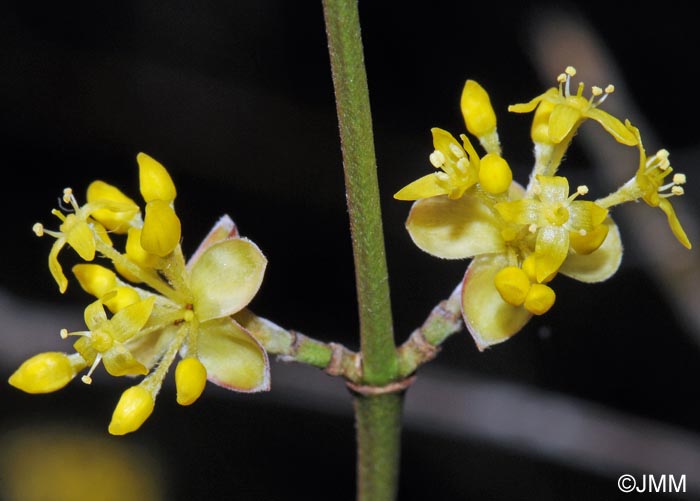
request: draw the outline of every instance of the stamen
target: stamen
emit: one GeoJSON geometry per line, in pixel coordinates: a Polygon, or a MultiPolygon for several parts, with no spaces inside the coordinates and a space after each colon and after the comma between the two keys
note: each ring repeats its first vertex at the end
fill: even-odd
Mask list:
{"type": "Polygon", "coordinates": [[[460,158],[456,163],[456,167],[462,174],[466,174],[469,166],[470,164],[466,157],[462,157],[464,158],[460,158]]]}
{"type": "Polygon", "coordinates": [[[613,84],[608,84],[604,89],[607,96],[615,91],[615,87],[613,84]]]}
{"type": "Polygon", "coordinates": [[[63,190],[63,196],[62,198],[65,203],[71,203],[72,199],[73,192],[71,188],[68,187],[63,190]]]}
{"type": "Polygon", "coordinates": [[[35,234],[36,236],[41,237],[44,235],[44,226],[40,223],[38,222],[33,225],[32,230],[35,234]]]}
{"type": "Polygon", "coordinates": [[[466,155],[463,149],[459,146],[453,143],[450,143],[449,146],[450,150],[457,158],[461,158],[466,156],[466,155]]]}
{"type": "Polygon", "coordinates": [[[533,223],[528,226],[528,231],[531,233],[536,233],[538,228],[536,224],[534,223],[533,223]]]}
{"type": "Polygon", "coordinates": [[[449,182],[449,178],[450,179],[448,174],[444,172],[438,172],[434,175],[436,175],[437,179],[443,182],[449,182]]]}
{"type": "Polygon", "coordinates": [[[436,168],[440,168],[445,162],[445,158],[444,154],[440,151],[439,150],[435,150],[430,154],[429,159],[431,164],[436,168]]]}
{"type": "Polygon", "coordinates": [[[589,188],[585,185],[581,185],[577,187],[577,194],[580,195],[585,195],[589,192],[589,188]]]}
{"type": "Polygon", "coordinates": [[[596,86],[592,86],[591,91],[593,97],[598,97],[602,95],[603,93],[603,91],[600,87],[596,86]]]}
{"type": "Polygon", "coordinates": [[[561,84],[566,82],[567,76],[565,73],[562,73],[557,76],[557,82],[561,84]]]}
{"type": "Polygon", "coordinates": [[[684,194],[684,189],[680,186],[673,186],[671,189],[672,196],[673,195],[680,196],[684,194]]]}
{"type": "Polygon", "coordinates": [[[686,183],[686,175],[682,173],[678,173],[673,176],[673,183],[678,184],[676,185],[681,185],[686,183]]]}
{"type": "Polygon", "coordinates": [[[100,363],[102,356],[101,354],[98,354],[95,359],[95,360],[92,365],[87,374],[81,377],[81,381],[85,384],[90,385],[92,382],[91,374],[93,373],[99,363],[100,363]]]}
{"type": "Polygon", "coordinates": [[[69,334],[67,329],[63,328],[60,331],[60,337],[63,339],[67,339],[67,338],[69,334]]]}
{"type": "Polygon", "coordinates": [[[582,82],[580,82],[578,86],[577,92],[577,96],[582,96],[585,86],[586,85],[582,82]]]}
{"type": "Polygon", "coordinates": [[[576,69],[572,66],[567,66],[565,70],[565,73],[570,77],[572,77],[576,75],[576,69]]]}

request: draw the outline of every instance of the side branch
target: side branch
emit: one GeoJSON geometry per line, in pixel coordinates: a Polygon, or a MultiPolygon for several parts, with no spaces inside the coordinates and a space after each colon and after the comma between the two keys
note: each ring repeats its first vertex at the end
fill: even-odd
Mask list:
{"type": "Polygon", "coordinates": [[[399,376],[404,378],[414,373],[417,368],[436,357],[440,350],[440,345],[450,336],[462,330],[463,324],[461,313],[461,284],[453,292],[448,299],[441,302],[433,309],[423,325],[414,331],[408,339],[397,350],[399,361],[399,376]]]}

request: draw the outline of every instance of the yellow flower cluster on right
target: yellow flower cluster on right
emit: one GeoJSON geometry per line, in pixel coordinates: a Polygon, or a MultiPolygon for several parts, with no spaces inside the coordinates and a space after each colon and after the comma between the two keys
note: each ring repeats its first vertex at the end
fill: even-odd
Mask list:
{"type": "Polygon", "coordinates": [[[480,350],[504,341],[522,329],[532,316],[545,314],[555,304],[556,294],[550,283],[559,273],[589,284],[606,280],[617,271],[622,257],[620,234],[608,211],[614,206],[641,199],[651,206],[660,208],[666,215],[673,234],[688,249],[691,245],[670,203],[670,197],[683,194],[684,175],[673,172],[665,149],[647,158],[639,130],[628,121],[624,122],[599,108],[614,90],[614,86],[592,87],[590,97],[585,97],[583,82],[573,94],[570,87],[577,70],[569,66],[556,79],[559,84],[528,102],[510,106],[509,111],[520,113],[534,112],[531,133],[535,156],[534,166],[526,188],[514,181],[509,164],[502,155],[495,114],[487,92],[475,80],[466,81],[461,98],[461,108],[467,130],[477,138],[485,153],[480,156],[466,134],[460,134],[461,143],[449,132],[436,128],[432,129],[434,150],[428,159],[436,171],[409,184],[395,194],[395,199],[414,201],[406,223],[411,238],[419,248],[439,258],[450,259],[472,258],[462,283],[462,310],[465,323],[480,350]],[[612,194],[596,200],[581,200],[589,191],[585,184],[571,189],[567,178],[557,174],[561,162],[580,125],[589,119],[596,121],[620,144],[639,148],[640,160],[636,175],[612,194]]]}

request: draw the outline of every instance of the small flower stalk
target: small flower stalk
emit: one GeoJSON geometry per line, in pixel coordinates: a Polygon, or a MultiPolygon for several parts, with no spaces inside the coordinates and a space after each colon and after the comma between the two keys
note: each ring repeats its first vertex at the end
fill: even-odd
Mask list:
{"type": "Polygon", "coordinates": [[[80,205],[72,190],[64,190],[63,201],[67,206],[51,211],[60,221],[58,230],[49,230],[38,222],[33,229],[38,236],[48,235],[56,239],[49,254],[49,269],[61,292],[66,292],[69,283],[57,258],[65,246],[71,247],[85,263],[75,265],[72,271],[79,285],[96,299],[86,307],[84,314],[86,330],[73,332],[62,328],[60,337],[74,339],[74,353],[49,352],[36,355],[23,363],[9,379],[9,384],[29,393],[47,393],[64,388],[80,371],[87,370],[80,380],[90,385],[93,373],[100,364],[111,376],[143,376],[142,380],[125,391],[117,404],[109,428],[110,434],[121,435],[136,431],[153,412],[156,398],[170,366],[180,357],[175,373],[177,400],[181,405],[192,405],[203,392],[207,381],[238,392],[255,392],[269,390],[269,363],[266,351],[252,335],[231,317],[249,305],[262,284],[267,260],[254,242],[240,236],[236,226],[227,215],[217,222],[189,261],[185,260],[180,244],[181,224],[175,210],[176,188],[165,167],[145,153],[137,155],[141,194],[145,204],[143,210],[119,189],[102,181],[95,181],[88,187],[86,204],[80,205]]]}
{"type": "Polygon", "coordinates": [[[619,232],[610,211],[619,204],[641,200],[665,213],[672,233],[681,244],[690,250],[691,245],[673,209],[670,199],[683,194],[684,175],[673,172],[664,149],[649,158],[645,152],[639,130],[627,120],[622,121],[599,108],[614,91],[614,86],[592,87],[590,97],[584,97],[585,88],[582,82],[572,93],[573,67],[567,67],[557,80],[558,85],[526,103],[509,106],[509,112],[534,114],[531,130],[535,158],[533,170],[526,186],[514,181],[509,165],[503,156],[497,130],[496,116],[485,89],[472,80],[466,82],[461,99],[461,108],[467,131],[477,138],[485,153],[479,154],[466,134],[461,134],[459,141],[449,132],[436,128],[432,129],[434,151],[428,157],[435,171],[409,184],[395,194],[395,199],[414,201],[405,225],[414,243],[425,252],[443,259],[472,259],[462,280],[462,311],[465,324],[480,350],[505,341],[522,329],[533,315],[543,315],[555,305],[556,297],[553,281],[559,274],[587,283],[601,282],[611,277],[620,266],[623,250],[619,232]],[[640,156],[637,172],[627,183],[606,197],[590,200],[588,186],[571,187],[567,178],[558,173],[561,162],[579,127],[589,119],[598,123],[621,145],[638,148],[640,156]]]}

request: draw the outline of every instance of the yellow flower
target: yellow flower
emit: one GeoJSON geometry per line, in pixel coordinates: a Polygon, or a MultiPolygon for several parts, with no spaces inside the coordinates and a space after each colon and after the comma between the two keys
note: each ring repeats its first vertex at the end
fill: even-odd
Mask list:
{"type": "Polygon", "coordinates": [[[144,154],[138,156],[140,172],[140,189],[146,204],[144,221],[137,206],[116,188],[101,182],[90,184],[88,203],[80,207],[68,189],[64,198],[74,211],[66,216],[55,210],[63,222],[59,232],[45,231],[39,224],[34,231],[51,234],[58,239],[51,252],[50,268],[64,291],[66,282],[55,256],[67,242],[86,260],[91,261],[99,253],[110,260],[123,280],[114,272],[98,264],[85,263],[74,266],[73,271],[83,289],[98,298],[85,309],[86,330],[75,332],[61,331],[62,337],[79,336],[73,355],[43,354],[26,361],[9,379],[12,385],[31,393],[54,391],[64,386],[83,368],[91,366],[83,381],[90,384],[92,374],[100,361],[111,376],[146,375],[142,382],[123,393],[109,428],[111,433],[121,435],[135,430],[148,418],[167,371],[179,354],[183,360],[176,371],[177,399],[183,406],[193,403],[203,391],[206,380],[238,392],[255,392],[269,390],[269,363],[266,352],[255,338],[230,316],[247,307],[261,286],[267,261],[255,243],[240,236],[234,223],[228,216],[221,217],[189,261],[185,261],[180,244],[180,223],[172,206],[177,191],[164,166],[144,154]],[[102,224],[116,234],[125,234],[125,252],[117,251],[102,224]],[[128,282],[140,283],[137,288],[128,282]]]}
{"type": "MultiPolygon", "coordinates": [[[[494,207],[506,222],[527,226],[528,232],[536,234],[535,249],[535,278],[540,282],[557,271],[567,257],[570,247],[570,233],[574,233],[581,239],[593,234],[599,236],[598,227],[602,225],[606,219],[608,211],[592,202],[574,200],[580,195],[586,194],[589,190],[584,186],[580,186],[574,194],[569,196],[568,180],[564,177],[537,176],[533,197],[498,203],[494,207]]],[[[586,250],[593,252],[595,248],[586,250]]],[[[608,233],[606,229],[603,238],[608,233]]]]}
{"type": "Polygon", "coordinates": [[[459,199],[470,189],[477,185],[488,195],[499,195],[507,191],[512,180],[512,172],[507,162],[500,154],[500,145],[496,128],[496,118],[487,93],[477,82],[468,79],[463,90],[461,101],[462,114],[469,132],[478,137],[487,154],[480,158],[472,144],[465,134],[460,135],[461,145],[450,132],[437,128],[431,129],[435,151],[430,154],[429,159],[432,166],[440,171],[422,177],[399,190],[393,197],[399,200],[412,201],[435,196],[446,195],[451,199],[459,199]]]}
{"type": "Polygon", "coordinates": [[[538,195],[528,194],[516,183],[512,184],[508,194],[508,201],[495,204],[471,191],[456,201],[443,195],[419,200],[413,204],[406,223],[407,230],[415,244],[424,251],[443,259],[472,259],[462,282],[462,308],[465,324],[480,349],[505,341],[520,330],[532,316],[545,313],[554,303],[554,290],[545,285],[557,271],[572,278],[588,283],[602,281],[610,277],[619,267],[622,251],[618,229],[610,218],[604,218],[607,212],[589,202],[579,202],[568,196],[568,183],[562,179],[543,179],[543,188],[538,195]],[[579,253],[570,244],[569,233],[602,226],[606,227],[605,236],[596,248],[579,253]],[[546,251],[554,251],[554,257],[547,256],[546,251]],[[565,219],[564,209],[570,214],[565,219]]]}
{"type": "MultiPolygon", "coordinates": [[[[555,171],[577,126],[588,117],[597,120],[623,144],[637,144],[639,139],[615,118],[596,108],[613,89],[596,101],[582,98],[583,85],[575,97],[570,94],[569,87],[573,69],[568,69],[560,80],[560,89],[551,89],[528,104],[512,106],[511,111],[536,111],[531,134],[536,143],[536,161],[527,191],[514,181],[509,166],[495,150],[498,142],[483,140],[487,136],[495,137],[495,118],[486,91],[473,81],[468,81],[462,95],[462,109],[468,130],[477,136],[488,153],[479,159],[465,136],[463,149],[451,135],[440,129],[433,129],[435,151],[431,156],[431,163],[443,171],[426,176],[410,184],[396,194],[394,198],[414,201],[405,225],[414,243],[422,250],[442,259],[472,259],[462,282],[462,311],[465,324],[480,349],[505,341],[520,330],[532,316],[545,314],[555,303],[556,295],[549,283],[559,273],[583,282],[591,283],[606,280],[618,269],[623,254],[618,228],[608,215],[607,206],[576,199],[589,190],[582,185],[570,196],[566,177],[542,174],[555,171]]],[[[594,88],[594,97],[600,97],[604,91],[594,88]]]]}
{"type": "Polygon", "coordinates": [[[548,117],[544,116],[537,117],[538,125],[542,125],[545,120],[547,124],[547,134],[549,141],[553,144],[561,143],[573,136],[581,123],[587,119],[591,119],[597,122],[620,143],[632,146],[637,144],[636,139],[619,119],[598,108],[614,90],[614,86],[609,85],[604,89],[593,86],[591,98],[583,98],[584,84],[579,84],[576,94],[571,94],[571,79],[576,73],[575,69],[570,66],[558,77],[559,87],[550,89],[526,103],[522,103],[509,106],[508,110],[517,113],[528,113],[534,110],[539,106],[544,106],[548,117]]]}

